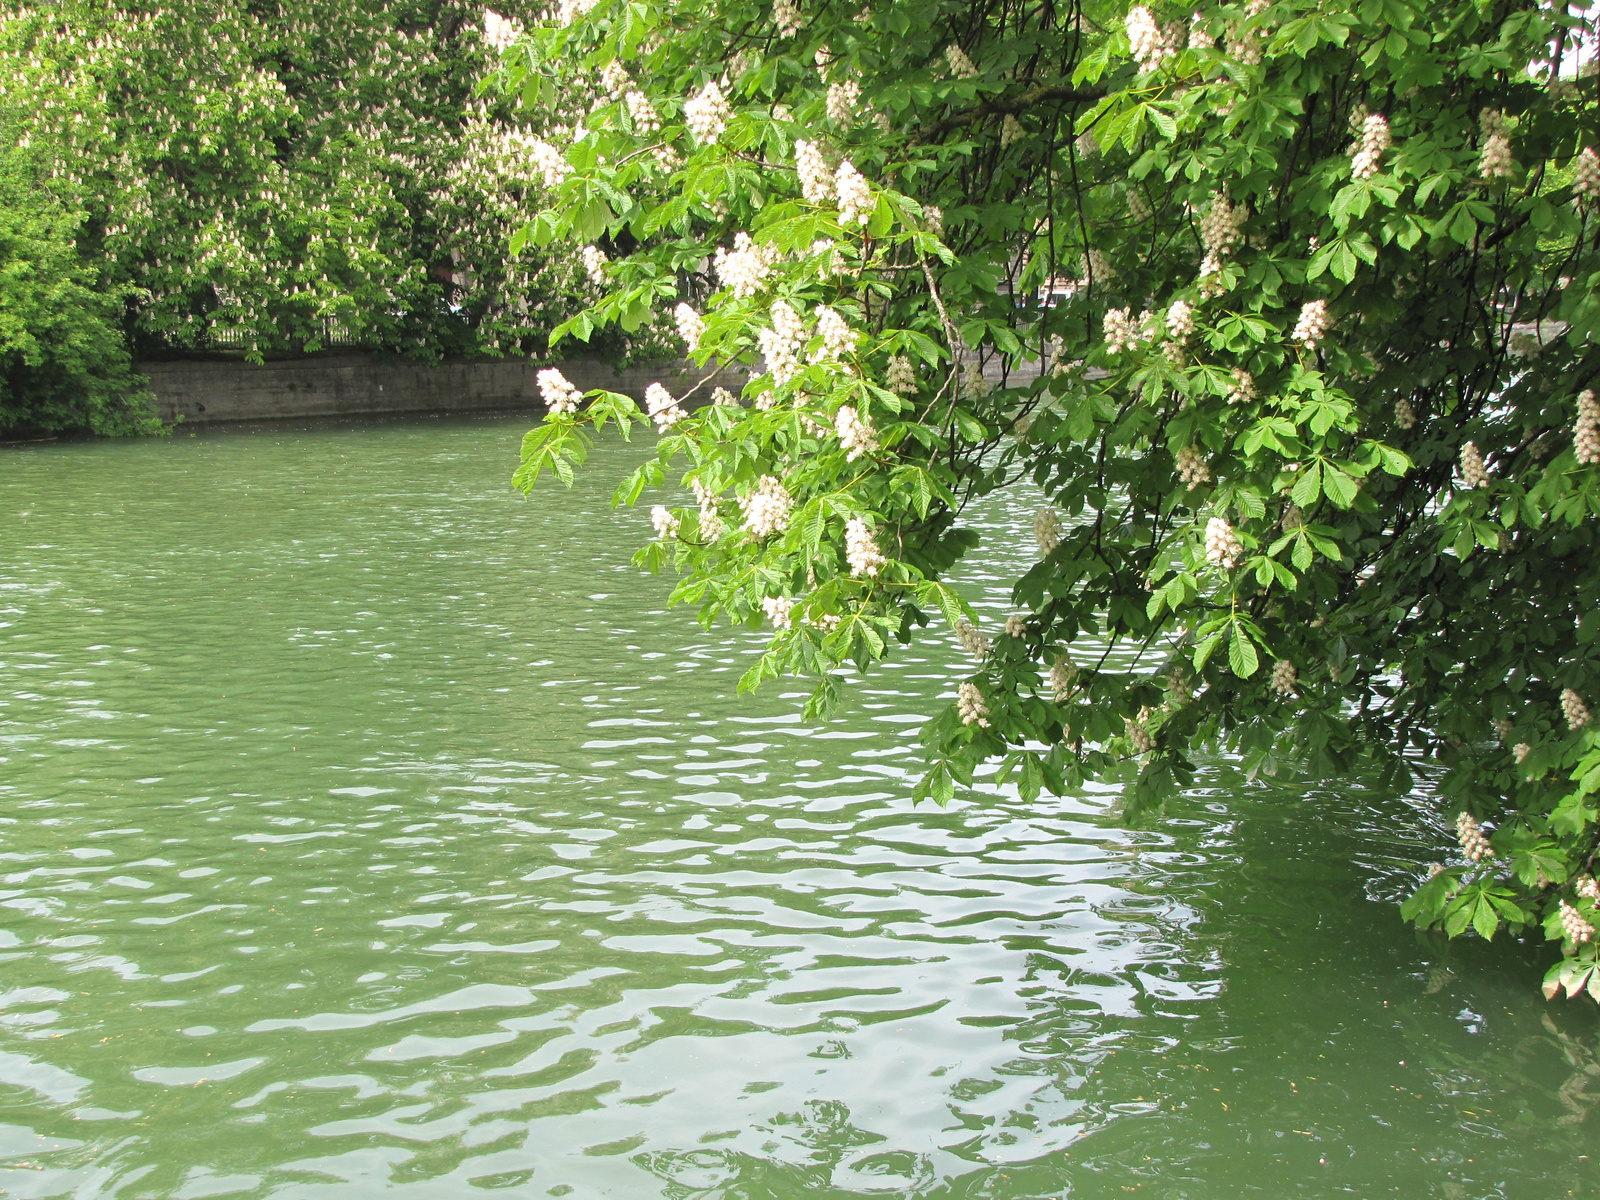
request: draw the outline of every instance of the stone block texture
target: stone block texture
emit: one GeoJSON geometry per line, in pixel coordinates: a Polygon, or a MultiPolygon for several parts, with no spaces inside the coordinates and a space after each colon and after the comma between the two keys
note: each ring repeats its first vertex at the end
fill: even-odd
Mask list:
{"type": "MultiPolygon", "coordinates": [[[[350,352],[252,364],[239,361],[169,361],[140,363],[139,370],[148,378],[163,420],[199,424],[291,418],[410,413],[445,413],[543,409],[535,378],[539,370],[554,364],[581,390],[602,388],[627,394],[641,402],[647,385],[659,380],[677,397],[711,373],[682,362],[619,370],[597,359],[580,359],[551,363],[520,359],[491,359],[433,365],[382,361],[371,355],[350,352]]],[[[738,391],[746,376],[730,371],[696,389],[688,405],[707,403],[714,383],[738,391]]]]}

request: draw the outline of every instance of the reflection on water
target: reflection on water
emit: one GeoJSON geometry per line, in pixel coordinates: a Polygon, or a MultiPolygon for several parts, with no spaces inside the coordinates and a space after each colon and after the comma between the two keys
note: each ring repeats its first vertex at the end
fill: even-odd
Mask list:
{"type": "MultiPolygon", "coordinates": [[[[1391,900],[1441,847],[1400,799],[1353,788],[1263,789],[1218,765],[1165,824],[1131,832],[1107,815],[1114,789],[1025,805],[1006,792],[946,810],[909,805],[919,716],[960,677],[957,651],[935,641],[871,678],[834,722],[803,726],[796,694],[731,695],[761,641],[659,611],[663,587],[627,564],[648,519],[608,509],[609,486],[638,450],[605,447],[579,489],[520,500],[506,486],[521,421],[389,423],[32,448],[0,455],[0,1023],[0,1190],[15,1197],[469,1197],[483,1194],[648,1197],[1534,1196],[1589,1194],[1597,1181],[1600,1083],[1594,1006],[1538,999],[1539,948],[1440,943],[1402,926],[1391,900]]],[[[965,585],[1000,621],[1007,570],[1026,552],[1031,498],[1018,493],[978,513],[985,556],[965,585]]]]}

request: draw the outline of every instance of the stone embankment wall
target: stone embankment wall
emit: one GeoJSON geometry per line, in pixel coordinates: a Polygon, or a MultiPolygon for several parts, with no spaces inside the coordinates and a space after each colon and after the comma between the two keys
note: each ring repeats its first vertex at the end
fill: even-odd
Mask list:
{"type": "MultiPolygon", "coordinates": [[[[371,355],[349,352],[251,364],[236,360],[145,362],[138,369],[148,378],[163,420],[197,424],[273,419],[409,413],[454,413],[543,408],[535,376],[547,364],[524,359],[489,359],[436,365],[382,361],[371,355]]],[[[599,360],[581,359],[554,364],[582,391],[603,387],[641,400],[647,385],[658,380],[679,396],[706,375],[689,364],[671,363],[619,371],[599,360]]],[[[690,400],[691,406],[709,401],[712,384],[707,382],[690,400]]],[[[730,373],[716,381],[737,392],[744,378],[730,373]]]]}

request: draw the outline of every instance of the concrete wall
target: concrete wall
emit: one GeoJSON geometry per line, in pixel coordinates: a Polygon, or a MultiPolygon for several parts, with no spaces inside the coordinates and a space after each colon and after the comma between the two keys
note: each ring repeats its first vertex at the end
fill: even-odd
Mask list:
{"type": "MultiPolygon", "coordinates": [[[[149,379],[162,419],[193,424],[286,418],[395,413],[443,413],[519,409],[542,410],[535,374],[547,364],[523,359],[484,360],[438,364],[383,363],[368,354],[348,353],[250,364],[239,361],[143,362],[138,369],[149,379]]],[[[678,396],[704,376],[691,364],[667,364],[618,372],[599,360],[581,359],[554,364],[580,389],[604,388],[642,399],[646,386],[658,379],[678,396]]],[[[730,374],[718,381],[737,393],[744,377],[730,374]]],[[[711,383],[696,391],[691,406],[710,399],[711,383]]]]}

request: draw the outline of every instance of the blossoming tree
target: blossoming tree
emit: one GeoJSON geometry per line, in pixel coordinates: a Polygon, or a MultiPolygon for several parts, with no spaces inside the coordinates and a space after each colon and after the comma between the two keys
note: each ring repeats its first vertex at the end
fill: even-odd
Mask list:
{"type": "Polygon", "coordinates": [[[949,621],[974,660],[953,704],[924,727],[932,767],[916,794],[944,801],[987,760],[1027,798],[1098,777],[1127,777],[1135,811],[1188,782],[1195,748],[1223,747],[1254,772],[1375,773],[1455,822],[1464,856],[1420,879],[1405,914],[1448,933],[1542,930],[1564,948],[1546,989],[1600,993],[1594,934],[1600,741],[1586,705],[1600,696],[1600,411],[1595,401],[1600,166],[1596,76],[1580,66],[1594,26],[1561,4],[1286,0],[1174,8],[905,0],[844,4],[568,0],[504,52],[500,82],[546,130],[533,151],[548,190],[511,247],[575,245],[608,292],[557,329],[558,339],[671,319],[697,364],[748,364],[745,394],[652,391],[645,413],[615,393],[577,397],[556,377],[549,417],[524,440],[523,488],[549,469],[568,479],[596,429],[653,418],[659,453],[619,489],[623,503],[681,477],[696,504],[658,508],[642,563],[682,574],[672,599],[773,634],[743,688],[788,672],[815,677],[810,714],[831,709],[846,665],[864,670],[933,620],[949,621]],[[1026,481],[1043,492],[1036,563],[1014,582],[1015,616],[988,632],[940,578],[976,543],[960,516],[972,499],[1026,481]]]}
{"type": "Polygon", "coordinates": [[[130,292],[130,324],[142,349],[226,346],[250,352],[319,349],[333,336],[429,358],[455,350],[527,348],[550,328],[540,306],[568,308],[582,300],[586,277],[565,261],[507,260],[502,250],[537,180],[512,104],[474,94],[517,26],[464,0],[395,0],[383,5],[294,0],[245,5],[226,0],[61,0],[0,8],[0,121],[9,136],[7,151],[61,210],[82,213],[77,241],[110,293],[130,292]]]}

